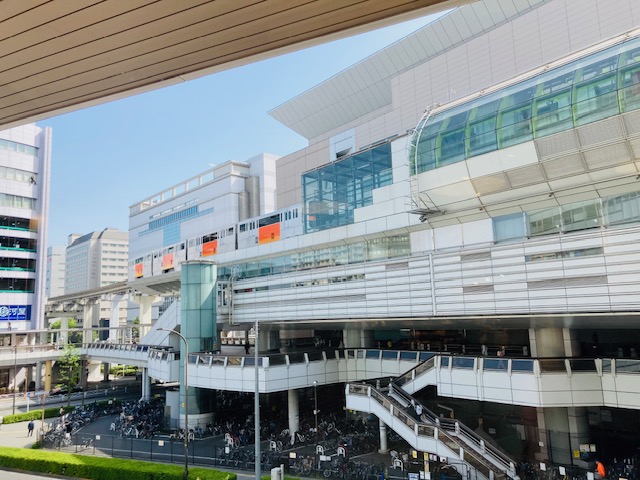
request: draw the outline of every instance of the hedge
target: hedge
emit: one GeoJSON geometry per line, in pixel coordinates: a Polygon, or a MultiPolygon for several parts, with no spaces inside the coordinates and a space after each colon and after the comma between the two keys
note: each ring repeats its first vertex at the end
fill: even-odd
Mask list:
{"type": "MultiPolygon", "coordinates": [[[[9,424],[21,422],[31,420],[38,420],[42,418],[42,412],[41,408],[36,410],[32,410],[28,413],[24,413],[14,414],[3,416],[3,424],[9,424]]],[[[45,409],[45,418],[51,418],[55,417],[60,416],[60,409],[61,408],[57,407],[45,409]]],[[[72,407],[64,406],[65,413],[73,411],[75,407],[71,406],[72,407]]]]}
{"type": "MultiPolygon", "coordinates": [[[[3,424],[9,424],[32,420],[38,420],[42,418],[42,409],[36,409],[26,413],[7,415],[3,417],[3,424]]],[[[60,416],[60,407],[45,408],[45,418],[52,418],[60,416]]],[[[110,408],[108,401],[102,401],[97,403],[97,407],[102,408],[110,408]]],[[[77,407],[73,406],[63,406],[65,414],[72,411],[77,407]]],[[[116,400],[116,404],[120,404],[121,400],[116,400]]]]}
{"type": "MultiPolygon", "coordinates": [[[[64,453],[47,450],[35,450],[5,447],[0,447],[0,466],[6,468],[25,471],[95,480],[121,480],[125,478],[129,480],[182,480],[184,471],[184,466],[124,459],[117,459],[64,453]]],[[[237,474],[202,468],[194,467],[189,469],[189,478],[195,480],[237,480],[237,474]]]]}

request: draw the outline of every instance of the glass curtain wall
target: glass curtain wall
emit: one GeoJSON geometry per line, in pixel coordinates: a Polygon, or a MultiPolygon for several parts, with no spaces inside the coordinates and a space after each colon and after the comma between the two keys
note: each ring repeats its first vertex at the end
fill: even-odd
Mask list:
{"type": "Polygon", "coordinates": [[[387,143],[366,151],[356,154],[302,175],[303,201],[305,212],[304,233],[309,233],[345,225],[352,224],[354,220],[354,209],[372,204],[373,189],[392,184],[391,145],[387,143]]]}
{"type": "Polygon", "coordinates": [[[430,170],[486,153],[577,127],[640,108],[640,38],[634,38],[578,60],[544,72],[527,80],[447,110],[436,113],[418,127],[414,138],[417,148],[411,152],[412,175],[416,164],[418,173],[430,170]]]}

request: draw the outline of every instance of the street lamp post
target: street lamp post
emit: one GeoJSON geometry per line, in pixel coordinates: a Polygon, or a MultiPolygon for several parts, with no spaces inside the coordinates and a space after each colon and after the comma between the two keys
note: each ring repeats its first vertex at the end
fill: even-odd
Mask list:
{"type": "Polygon", "coordinates": [[[315,438],[316,444],[317,446],[318,440],[318,416],[317,395],[317,380],[313,380],[314,392],[314,411],[313,411],[315,419],[315,438]]]}
{"type": "Polygon", "coordinates": [[[158,328],[159,331],[165,331],[179,336],[184,343],[185,348],[184,369],[184,378],[185,400],[184,408],[185,408],[184,446],[184,472],[183,476],[184,480],[188,480],[188,439],[189,435],[188,420],[189,400],[188,383],[188,343],[185,337],[180,333],[174,330],[163,328],[158,328]]]}
{"type": "Polygon", "coordinates": [[[12,411],[13,415],[15,415],[16,405],[16,397],[17,375],[17,345],[14,345],[14,359],[13,380],[13,407],[12,411]]]}
{"type": "Polygon", "coordinates": [[[255,476],[256,480],[261,480],[261,460],[260,437],[260,410],[259,395],[260,391],[259,386],[259,376],[258,363],[259,359],[258,336],[258,332],[259,326],[258,317],[256,314],[254,328],[254,355],[255,385],[254,398],[255,440],[255,476]]]}

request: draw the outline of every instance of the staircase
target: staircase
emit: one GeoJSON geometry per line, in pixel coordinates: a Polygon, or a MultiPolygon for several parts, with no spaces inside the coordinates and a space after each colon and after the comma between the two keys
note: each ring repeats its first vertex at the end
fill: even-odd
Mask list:
{"type": "Polygon", "coordinates": [[[421,377],[429,375],[434,369],[436,357],[432,357],[390,383],[388,389],[375,388],[367,384],[350,384],[346,386],[347,408],[375,414],[408,442],[416,450],[433,453],[450,458],[456,458],[468,464],[473,475],[477,479],[502,480],[516,477],[515,462],[497,448],[487,444],[473,431],[457,420],[441,418],[421,405],[422,413],[419,418],[415,412],[415,405],[420,404],[403,386],[412,386],[421,377]]]}

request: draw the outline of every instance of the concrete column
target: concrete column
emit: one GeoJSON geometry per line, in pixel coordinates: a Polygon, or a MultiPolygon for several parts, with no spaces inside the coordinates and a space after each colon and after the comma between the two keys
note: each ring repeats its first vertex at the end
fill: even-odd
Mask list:
{"type": "Polygon", "coordinates": [[[104,362],[103,365],[103,380],[104,382],[108,382],[109,380],[109,372],[110,364],[106,362],[104,362]]]}
{"type": "Polygon", "coordinates": [[[139,332],[140,340],[149,332],[152,319],[152,306],[159,298],[155,296],[145,295],[136,295],[131,297],[134,302],[138,303],[139,307],[139,313],[138,317],[140,323],[139,332]]]}
{"type": "Polygon", "coordinates": [[[288,389],[288,414],[289,430],[291,434],[292,438],[295,433],[299,430],[299,399],[298,390],[292,389],[288,389]]]}
{"type": "Polygon", "coordinates": [[[47,393],[51,390],[52,386],[52,360],[47,360],[44,362],[45,366],[45,380],[44,389],[47,393]]]}
{"type": "Polygon", "coordinates": [[[112,295],[110,301],[110,307],[109,330],[109,341],[116,343],[122,343],[120,336],[120,302],[124,296],[122,293],[117,295],[112,295]]]}
{"type": "Polygon", "coordinates": [[[258,351],[260,355],[268,352],[270,348],[270,343],[271,332],[264,330],[262,326],[260,326],[260,331],[258,337],[258,351]]]}
{"type": "MultiPolygon", "coordinates": [[[[91,300],[87,300],[83,307],[83,312],[82,316],[83,320],[83,343],[89,343],[93,342],[93,332],[92,327],[99,326],[99,317],[100,311],[98,302],[91,300]],[[99,308],[95,308],[97,304],[99,308]]],[[[100,338],[105,338],[101,332],[100,338]]]]}
{"type": "Polygon", "coordinates": [[[345,329],[343,332],[343,342],[345,348],[368,348],[374,346],[374,338],[372,330],[356,329],[345,329]]]}
{"type": "Polygon", "coordinates": [[[565,341],[563,331],[561,328],[541,328],[539,329],[529,329],[529,333],[531,349],[531,353],[533,357],[561,357],[565,356],[565,341]]]}
{"type": "MultiPolygon", "coordinates": [[[[586,409],[582,407],[548,407],[543,409],[538,407],[538,431],[539,441],[541,445],[537,460],[543,461],[547,460],[560,464],[572,464],[586,468],[586,463],[572,457],[573,450],[579,449],[579,444],[591,443],[589,437],[588,415],[586,409]]],[[[575,353],[579,353],[579,345],[570,329],[552,328],[529,329],[530,344],[532,351],[532,356],[540,358],[551,357],[571,357],[575,353]]]]}
{"type": "Polygon", "coordinates": [[[378,451],[380,453],[388,453],[387,436],[387,429],[386,425],[383,421],[379,419],[380,442],[380,447],[378,451]]]}
{"type": "Polygon", "coordinates": [[[150,377],[148,372],[148,368],[144,367],[146,368],[142,368],[142,399],[144,400],[148,400],[150,399],[151,389],[150,377]]]}
{"type": "Polygon", "coordinates": [[[69,318],[65,316],[60,318],[60,329],[58,335],[58,343],[61,347],[69,343],[69,327],[68,323],[69,318]]]}
{"type": "Polygon", "coordinates": [[[87,362],[86,369],[87,367],[88,373],[87,380],[95,382],[100,381],[100,367],[101,363],[99,362],[87,362]]]}
{"type": "Polygon", "coordinates": [[[43,362],[39,360],[36,364],[34,377],[35,383],[35,387],[36,391],[39,391],[42,387],[42,372],[43,362]]]}

